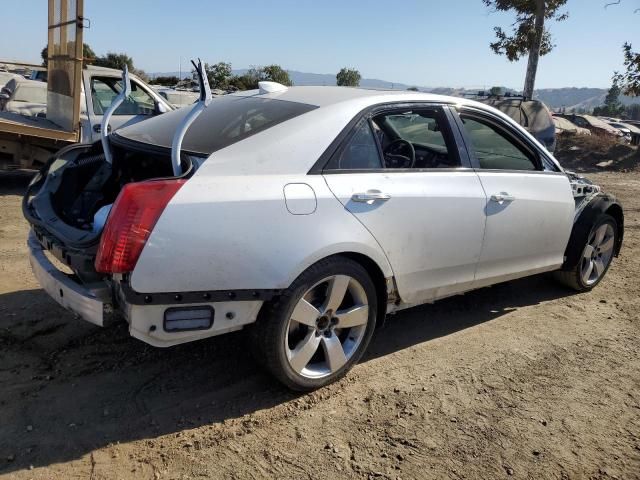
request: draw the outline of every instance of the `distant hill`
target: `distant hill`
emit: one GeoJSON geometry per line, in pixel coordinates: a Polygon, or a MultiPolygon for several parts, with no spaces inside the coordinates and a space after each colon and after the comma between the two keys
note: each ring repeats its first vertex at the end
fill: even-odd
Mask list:
{"type": "MultiPolygon", "coordinates": [[[[289,75],[294,85],[300,86],[319,85],[336,86],[336,74],[324,74],[312,73],[288,70],[289,75]]],[[[363,78],[360,83],[360,87],[369,88],[392,89],[405,90],[413,85],[387,81],[386,80],[363,78]]],[[[148,74],[151,79],[159,76],[179,76],[180,72],[175,71],[171,72],[159,72],[148,74]]],[[[248,71],[248,69],[238,69],[233,71],[233,75],[242,75],[248,71]]],[[[183,71],[182,74],[184,76],[188,75],[188,71],[183,71]]],[[[421,87],[420,89],[426,91],[427,88],[421,87]]]]}
{"type": "MultiPolygon", "coordinates": [[[[568,110],[582,109],[591,110],[595,107],[603,104],[608,89],[594,88],[586,88],[566,87],[562,88],[540,89],[535,91],[535,98],[539,99],[552,109],[564,107],[568,110]]],[[[307,85],[336,85],[336,74],[322,74],[287,70],[294,85],[302,86],[307,85]]],[[[413,85],[378,79],[363,78],[360,83],[360,87],[369,88],[405,90],[413,85]]],[[[426,87],[415,85],[421,91],[446,95],[461,96],[465,93],[476,93],[478,89],[471,89],[444,87],[426,87]]],[[[634,103],[640,103],[640,98],[635,98],[623,96],[620,100],[625,106],[634,103]]],[[[178,76],[179,72],[150,73],[151,78],[158,76],[178,76]]],[[[241,75],[247,72],[247,68],[232,71],[236,75],[241,75]]],[[[505,87],[505,91],[514,91],[505,87]]],[[[183,75],[187,74],[186,70],[183,75]]]]}

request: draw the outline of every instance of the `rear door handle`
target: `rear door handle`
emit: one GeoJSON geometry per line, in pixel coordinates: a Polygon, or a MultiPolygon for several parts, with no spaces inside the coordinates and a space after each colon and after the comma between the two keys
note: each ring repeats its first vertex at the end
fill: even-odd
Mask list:
{"type": "Polygon", "coordinates": [[[490,200],[497,203],[502,204],[506,202],[511,202],[515,201],[515,197],[505,192],[500,192],[502,193],[491,195],[490,200]]]}
{"type": "Polygon", "coordinates": [[[352,199],[353,201],[361,203],[365,203],[370,205],[377,201],[383,202],[389,200],[391,196],[382,192],[378,190],[369,190],[364,193],[359,193],[353,194],[352,199]]]}

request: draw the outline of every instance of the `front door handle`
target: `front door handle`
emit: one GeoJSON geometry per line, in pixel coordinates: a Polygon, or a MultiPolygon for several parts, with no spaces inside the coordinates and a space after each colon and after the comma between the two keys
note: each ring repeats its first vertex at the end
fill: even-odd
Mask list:
{"type": "Polygon", "coordinates": [[[502,192],[498,194],[491,195],[490,200],[497,203],[502,204],[506,202],[511,202],[515,201],[515,197],[505,192],[502,192]]]}
{"type": "Polygon", "coordinates": [[[359,193],[353,194],[352,199],[353,201],[361,203],[365,203],[370,205],[377,201],[383,202],[389,200],[391,196],[382,192],[378,190],[369,190],[364,193],[359,193]]]}

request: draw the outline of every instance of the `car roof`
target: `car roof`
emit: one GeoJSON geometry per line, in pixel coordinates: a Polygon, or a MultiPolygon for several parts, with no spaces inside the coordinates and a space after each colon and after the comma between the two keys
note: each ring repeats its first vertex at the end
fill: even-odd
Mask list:
{"type": "Polygon", "coordinates": [[[467,103],[480,104],[458,97],[452,97],[421,92],[398,90],[373,89],[354,87],[327,86],[294,86],[282,91],[267,93],[259,93],[259,90],[253,90],[238,92],[230,94],[236,96],[249,96],[258,95],[262,98],[270,98],[308,104],[320,107],[351,101],[364,101],[372,105],[394,100],[403,101],[426,101],[448,103],[467,103]]]}
{"type": "MultiPolygon", "coordinates": [[[[542,149],[542,145],[513,119],[491,106],[469,99],[413,91],[383,90],[329,86],[296,86],[261,94],[260,90],[245,91],[216,97],[202,113],[190,126],[184,136],[182,151],[199,156],[215,156],[216,161],[228,162],[229,171],[237,171],[237,158],[244,158],[248,163],[253,158],[253,173],[263,169],[272,173],[278,171],[291,173],[295,163],[288,161],[291,152],[278,150],[288,144],[292,152],[305,146],[304,161],[297,162],[295,168],[308,171],[306,161],[315,161],[359,113],[369,108],[385,104],[419,102],[460,106],[470,106],[494,114],[521,131],[542,149]],[[270,101],[283,104],[270,106],[284,116],[293,113],[291,117],[229,144],[219,141],[225,139],[211,133],[223,129],[218,123],[226,124],[223,112],[228,108],[233,109],[245,99],[270,101]]],[[[177,128],[188,114],[190,109],[183,108],[119,129],[114,134],[114,141],[135,142],[170,149],[177,128]]],[[[256,104],[247,102],[247,108],[256,104]]]]}

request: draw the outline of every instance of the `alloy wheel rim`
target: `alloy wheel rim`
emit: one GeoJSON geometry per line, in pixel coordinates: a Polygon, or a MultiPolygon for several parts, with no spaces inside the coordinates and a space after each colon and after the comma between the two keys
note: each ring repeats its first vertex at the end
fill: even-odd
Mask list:
{"type": "Polygon", "coordinates": [[[285,353],[290,366],[298,374],[306,378],[314,379],[326,377],[338,371],[352,358],[364,338],[369,316],[369,307],[366,292],[357,280],[347,275],[335,275],[326,278],[312,286],[299,300],[293,310],[288,322],[285,339],[285,353]]]}
{"type": "Polygon", "coordinates": [[[589,239],[583,251],[580,273],[583,283],[588,286],[595,284],[603,275],[609,264],[613,256],[615,236],[613,227],[606,222],[590,234],[589,239]]]}

